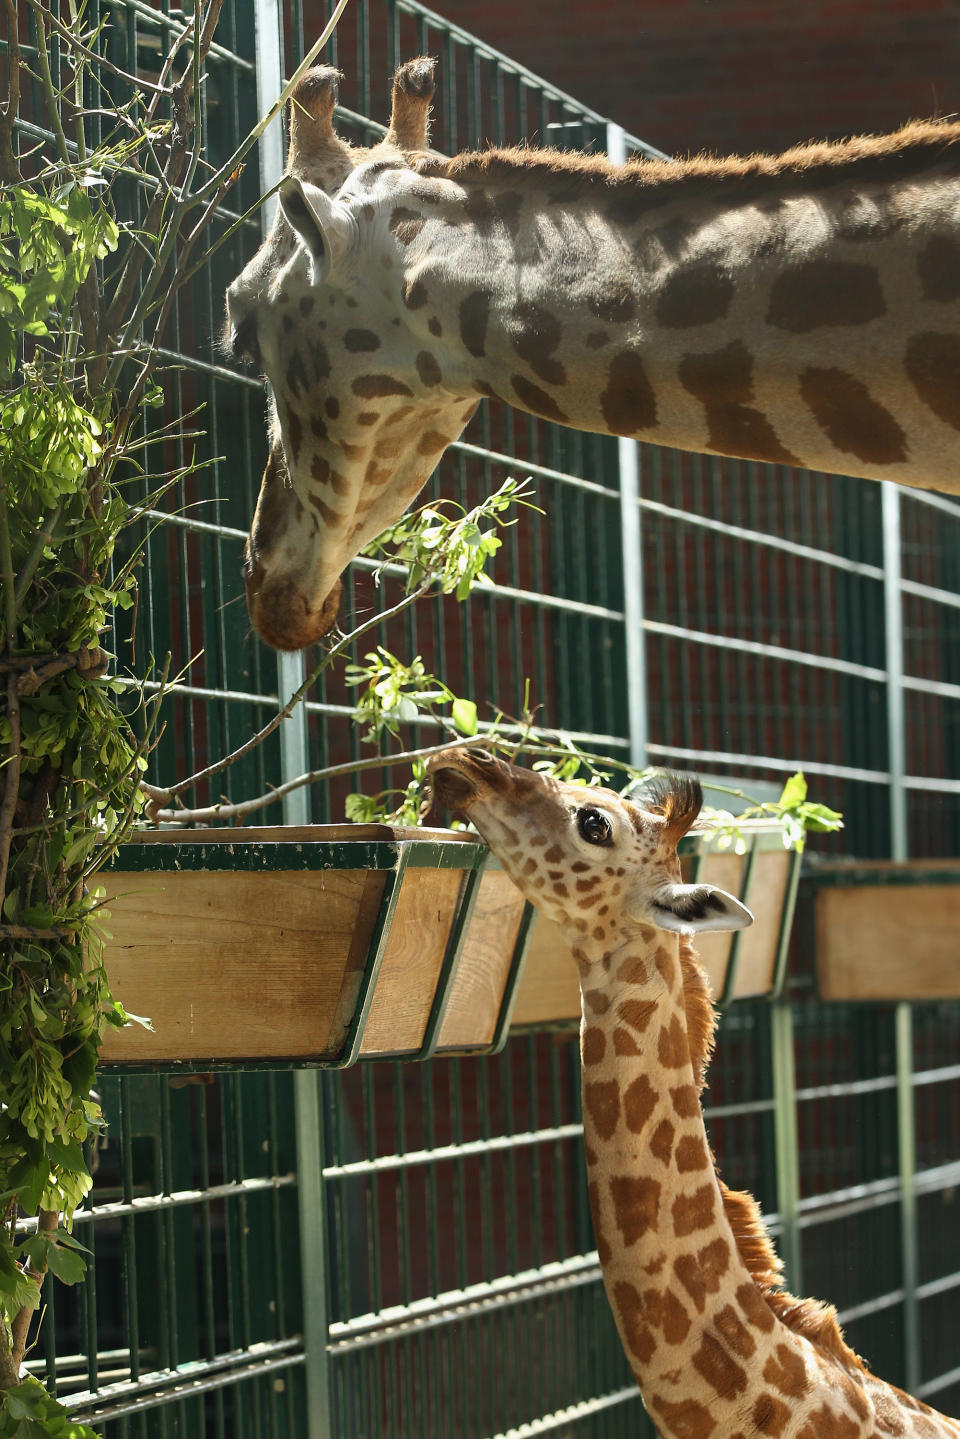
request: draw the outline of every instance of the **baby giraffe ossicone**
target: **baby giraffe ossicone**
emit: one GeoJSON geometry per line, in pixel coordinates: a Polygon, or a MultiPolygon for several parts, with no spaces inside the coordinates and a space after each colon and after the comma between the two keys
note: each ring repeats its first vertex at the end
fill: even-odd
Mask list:
{"type": "Polygon", "coordinates": [[[701,786],[689,777],[670,777],[650,792],[641,807],[608,790],[565,784],[465,748],[437,755],[429,766],[438,799],[470,819],[529,901],[568,933],[580,975],[584,1137],[593,1225],[606,1292],[645,1405],[663,1439],[944,1439],[960,1439],[960,1425],[875,1377],[845,1343],[832,1308],[787,1294],[779,1287],[780,1267],[752,1196],[728,1191],[716,1172],[699,1102],[716,1022],[706,982],[691,945],[693,932],[747,926],[753,917],[736,898],[709,885],[682,883],[676,847],[702,807],[701,786]]]}

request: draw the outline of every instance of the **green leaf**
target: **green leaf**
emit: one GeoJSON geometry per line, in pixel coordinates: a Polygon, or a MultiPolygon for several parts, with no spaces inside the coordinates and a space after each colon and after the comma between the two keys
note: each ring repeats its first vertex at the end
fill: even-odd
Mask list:
{"type": "Polygon", "coordinates": [[[777,803],[778,808],[785,809],[792,809],[803,803],[806,799],[807,793],[807,784],[803,772],[796,772],[787,782],[777,803]]]}
{"type": "Polygon", "coordinates": [[[49,1246],[47,1257],[47,1267],[60,1281],[68,1285],[76,1284],[82,1280],[86,1270],[85,1261],[76,1250],[53,1243],[49,1246]]]}
{"type": "Polygon", "coordinates": [[[472,701],[462,698],[455,698],[451,708],[451,713],[453,721],[459,731],[466,736],[476,735],[478,731],[477,705],[472,701]]]}

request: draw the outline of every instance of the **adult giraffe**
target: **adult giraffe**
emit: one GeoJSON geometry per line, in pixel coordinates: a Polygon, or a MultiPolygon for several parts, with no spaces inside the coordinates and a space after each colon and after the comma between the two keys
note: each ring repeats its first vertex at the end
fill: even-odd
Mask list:
{"type": "Polygon", "coordinates": [[[777,1260],[751,1195],[729,1191],[715,1171],[699,1102],[715,1026],[705,978],[692,949],[693,931],[741,929],[752,917],[736,899],[706,884],[682,884],[676,846],[701,808],[700,785],[688,777],[669,778],[644,804],[630,804],[611,791],[565,784],[466,748],[434,756],[427,764],[439,799],[474,823],[528,901],[564,928],[578,966],[582,1000],[581,1043],[584,1135],[591,1210],[603,1279],[622,1342],[648,1410],[662,1439],[960,1439],[960,1425],[873,1375],[844,1342],[833,1308],[783,1292],[777,1260]]]}
{"type": "Polygon", "coordinates": [[[333,131],[337,72],[320,66],[303,79],[291,104],[289,163],[272,232],[227,293],[229,343],[261,366],[273,388],[272,448],[247,546],[245,574],[251,619],[262,636],[278,648],[299,649],[326,633],[336,618],[342,570],[369,539],[401,514],[486,395],[577,429],[630,436],[674,447],[856,475],[960,493],[956,461],[960,409],[960,123],[915,122],[893,135],[805,146],[776,157],[641,161],[616,169],[603,158],[532,149],[496,150],[446,160],[425,151],[433,62],[417,59],[396,72],[391,131],[373,151],[348,147],[333,131]]]}

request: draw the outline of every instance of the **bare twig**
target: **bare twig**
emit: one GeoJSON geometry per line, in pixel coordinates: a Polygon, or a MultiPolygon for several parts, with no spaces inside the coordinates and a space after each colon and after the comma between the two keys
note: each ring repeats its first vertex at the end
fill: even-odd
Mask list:
{"type": "Polygon", "coordinates": [[[44,548],[51,543],[54,531],[62,513],[62,502],[55,507],[41,524],[30,552],[16,578],[14,590],[15,607],[20,607],[37,567],[42,557],[44,548]]]}
{"type": "MultiPolygon", "coordinates": [[[[106,71],[121,79],[130,86],[133,93],[144,90],[155,91],[162,88],[145,78],[128,73],[112,62],[104,55],[91,49],[82,42],[76,32],[58,20],[49,7],[40,0],[28,0],[41,17],[45,18],[55,33],[71,47],[77,54],[94,63],[98,69],[106,71]]],[[[4,3],[13,3],[13,0],[4,0],[4,3]]]]}
{"type": "MultiPolygon", "coordinates": [[[[210,48],[223,0],[210,0],[202,23],[194,61],[170,92],[174,119],[170,150],[162,177],[166,186],[176,191],[192,158],[195,169],[196,148],[191,103],[195,89],[196,81],[210,48]]],[[[205,203],[221,186],[207,185],[200,199],[181,197],[179,213],[167,219],[167,235],[151,276],[131,317],[124,326],[124,348],[151,303],[173,253],[183,215],[192,203],[205,203]]],[[[106,317],[106,333],[114,333],[126,319],[146,258],[141,247],[135,247],[129,254],[106,317]]],[[[147,234],[158,233],[169,200],[164,188],[157,188],[141,228],[147,234]]],[[[226,172],[229,177],[234,167],[229,167],[226,172]]],[[[110,375],[117,374],[114,366],[110,375]]]]}
{"type": "Polygon", "coordinates": [[[12,185],[19,183],[22,177],[12,144],[12,135],[19,108],[20,84],[20,54],[16,0],[1,0],[6,23],[8,45],[7,52],[7,98],[0,110],[0,178],[5,184],[12,185]]]}
{"type": "MultiPolygon", "coordinates": [[[[400,613],[429,591],[433,582],[431,575],[417,589],[406,595],[391,608],[374,616],[333,645],[277,713],[257,732],[234,751],[207,767],[167,787],[152,786],[142,782],[141,787],[153,803],[148,808],[148,815],[153,820],[157,806],[167,803],[177,795],[205,781],[228,768],[262,743],[291,715],[296,707],[307,695],[320,676],[344,650],[373,628],[400,613]]],[[[301,778],[298,784],[309,783],[309,779],[301,778]]],[[[186,812],[172,811],[177,816],[186,812]]]]}
{"type": "MultiPolygon", "coordinates": [[[[148,806],[149,817],[157,823],[204,824],[235,821],[243,818],[280,800],[290,793],[304,786],[361,771],[404,765],[456,748],[491,743],[488,735],[459,737],[442,745],[430,746],[389,756],[378,755],[303,774],[260,796],[234,804],[220,804],[194,809],[164,809],[148,806]]],[[[142,786],[149,793],[151,787],[142,786]]]]}
{"type": "Polygon", "coordinates": [[[70,164],[69,146],[63,126],[60,111],[59,97],[53,83],[47,47],[45,22],[54,20],[49,9],[38,0],[27,0],[38,16],[35,29],[37,54],[41,80],[45,94],[46,110],[55,138],[61,162],[66,165],[70,164]]]}

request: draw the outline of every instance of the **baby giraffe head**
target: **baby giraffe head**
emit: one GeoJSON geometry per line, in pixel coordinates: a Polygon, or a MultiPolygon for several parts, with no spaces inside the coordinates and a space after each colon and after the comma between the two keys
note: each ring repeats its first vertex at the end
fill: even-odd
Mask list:
{"type": "Polygon", "coordinates": [[[736,898],[709,884],[683,884],[676,845],[697,818],[703,800],[699,782],[686,776],[667,776],[651,788],[642,804],[628,801],[611,790],[570,784],[503,762],[477,749],[461,748],[435,756],[427,765],[439,800],[471,820],[526,898],[544,915],[565,927],[575,948],[588,959],[600,958],[651,928],[676,932],[740,929],[752,923],[753,916],[736,898]]]}

